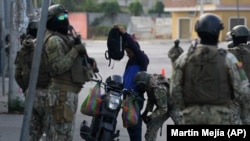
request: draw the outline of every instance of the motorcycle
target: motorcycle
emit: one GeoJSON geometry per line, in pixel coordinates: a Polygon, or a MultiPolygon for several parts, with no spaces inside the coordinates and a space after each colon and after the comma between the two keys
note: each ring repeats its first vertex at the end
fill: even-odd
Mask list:
{"type": "Polygon", "coordinates": [[[117,121],[117,117],[122,105],[122,96],[125,91],[124,89],[123,91],[123,83],[122,76],[118,75],[113,75],[109,76],[103,83],[101,76],[99,75],[101,79],[100,80],[94,79],[91,80],[97,83],[100,83],[103,89],[104,89],[104,93],[101,98],[102,100],[100,108],[100,114],[97,116],[93,116],[92,119],[90,126],[88,126],[86,121],[84,119],[81,125],[80,130],[80,134],[81,138],[87,141],[111,141],[120,140],[118,139],[120,131],[121,130],[116,130],[117,121]]]}

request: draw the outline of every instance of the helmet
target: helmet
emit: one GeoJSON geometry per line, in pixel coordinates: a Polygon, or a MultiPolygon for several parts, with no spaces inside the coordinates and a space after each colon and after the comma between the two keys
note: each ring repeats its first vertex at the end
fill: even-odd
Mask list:
{"type": "Polygon", "coordinates": [[[248,28],[244,25],[236,25],[238,26],[234,26],[231,31],[230,34],[233,36],[238,37],[247,36],[248,37],[249,36],[249,32],[248,28]]]}
{"type": "Polygon", "coordinates": [[[26,34],[33,35],[31,36],[36,37],[38,28],[39,21],[38,21],[32,20],[34,21],[30,21],[26,30],[26,34]]]}
{"type": "Polygon", "coordinates": [[[48,10],[48,16],[47,21],[51,20],[52,18],[62,13],[68,13],[64,6],[59,4],[55,4],[55,5],[50,6],[48,10]]]}
{"type": "Polygon", "coordinates": [[[177,38],[174,42],[174,44],[179,44],[180,42],[179,38],[178,40],[177,38]]]}
{"type": "Polygon", "coordinates": [[[195,25],[195,30],[197,33],[202,32],[210,33],[210,34],[214,35],[218,35],[221,29],[222,30],[224,28],[222,23],[218,16],[214,14],[210,13],[206,13],[206,14],[201,15],[199,19],[197,21],[195,25]]]}
{"type": "Polygon", "coordinates": [[[135,85],[144,84],[144,85],[148,84],[148,83],[150,79],[151,75],[145,72],[145,71],[141,71],[137,73],[136,74],[134,77],[134,82],[137,84],[135,85]]]}
{"type": "Polygon", "coordinates": [[[108,77],[107,77],[106,81],[105,81],[108,86],[112,88],[121,90],[123,87],[123,81],[122,76],[118,75],[112,75],[108,77]]]}

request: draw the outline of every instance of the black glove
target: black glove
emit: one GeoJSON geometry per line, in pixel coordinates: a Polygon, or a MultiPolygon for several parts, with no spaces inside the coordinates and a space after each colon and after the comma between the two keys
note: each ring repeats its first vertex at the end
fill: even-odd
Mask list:
{"type": "Polygon", "coordinates": [[[73,40],[75,41],[75,45],[82,44],[81,40],[81,36],[80,35],[76,35],[78,36],[73,40]]]}
{"type": "Polygon", "coordinates": [[[148,111],[144,111],[142,115],[141,116],[141,117],[145,124],[149,123],[151,120],[151,119],[148,115],[147,117],[148,111]]]}
{"type": "Polygon", "coordinates": [[[88,63],[91,64],[92,67],[94,72],[97,73],[99,72],[99,70],[97,66],[96,62],[94,58],[88,57],[88,63]]]}
{"type": "Polygon", "coordinates": [[[151,120],[150,116],[148,116],[142,115],[141,117],[145,124],[148,124],[151,120]]]}

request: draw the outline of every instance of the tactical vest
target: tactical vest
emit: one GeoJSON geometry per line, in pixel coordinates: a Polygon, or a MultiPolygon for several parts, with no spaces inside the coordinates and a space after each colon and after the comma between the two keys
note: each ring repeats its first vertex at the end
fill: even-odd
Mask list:
{"type": "MultiPolygon", "coordinates": [[[[20,67],[21,67],[22,71],[20,75],[17,75],[15,76],[18,84],[23,90],[24,92],[28,87],[30,76],[32,65],[33,56],[35,47],[36,40],[29,37],[27,37],[23,43],[21,48],[17,53],[17,54],[15,61],[16,66],[17,64],[17,68],[20,67]]],[[[41,61],[38,74],[37,85],[38,88],[45,88],[49,85],[51,78],[49,73],[41,61]]]]}
{"type": "Polygon", "coordinates": [[[244,70],[249,80],[250,80],[250,49],[248,45],[246,44],[243,44],[239,45],[239,47],[230,48],[228,49],[231,53],[235,55],[238,60],[239,61],[243,63],[244,70]]]}
{"type": "Polygon", "coordinates": [[[201,46],[197,46],[194,52],[189,56],[187,60],[187,64],[184,68],[184,88],[183,93],[184,93],[183,97],[186,104],[199,104],[203,105],[208,104],[216,104],[214,105],[227,104],[232,98],[232,94],[231,87],[229,81],[229,73],[225,64],[226,52],[225,50],[214,47],[201,46]]]}
{"type": "MultiPolygon", "coordinates": [[[[54,72],[53,71],[50,66],[50,71],[51,70],[53,74],[53,81],[56,81],[54,82],[59,83],[69,85],[82,87],[82,83],[83,84],[87,81],[89,81],[89,77],[86,69],[83,65],[84,58],[83,58],[79,55],[78,55],[74,62],[74,63],[70,70],[65,72],[64,73],[59,75],[54,72]]],[[[74,44],[74,40],[73,37],[69,36],[66,36],[56,32],[51,32],[51,31],[46,33],[45,39],[46,41],[48,37],[49,38],[53,36],[58,36],[63,39],[67,46],[63,46],[66,47],[63,49],[66,53],[69,52],[74,44]]],[[[45,60],[46,63],[49,64],[48,58],[48,55],[45,60]]],[[[50,58],[54,58],[57,56],[50,56],[50,58]]],[[[45,44],[46,46],[48,45],[46,44],[45,44]]],[[[49,54],[52,55],[54,54],[49,54]]]]}

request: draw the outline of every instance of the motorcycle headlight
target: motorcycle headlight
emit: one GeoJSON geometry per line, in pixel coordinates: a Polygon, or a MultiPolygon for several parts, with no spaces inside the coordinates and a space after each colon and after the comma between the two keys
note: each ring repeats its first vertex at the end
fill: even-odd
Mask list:
{"type": "Polygon", "coordinates": [[[110,94],[109,96],[107,105],[109,109],[114,110],[116,110],[119,106],[121,102],[121,101],[120,97],[110,94]]]}

